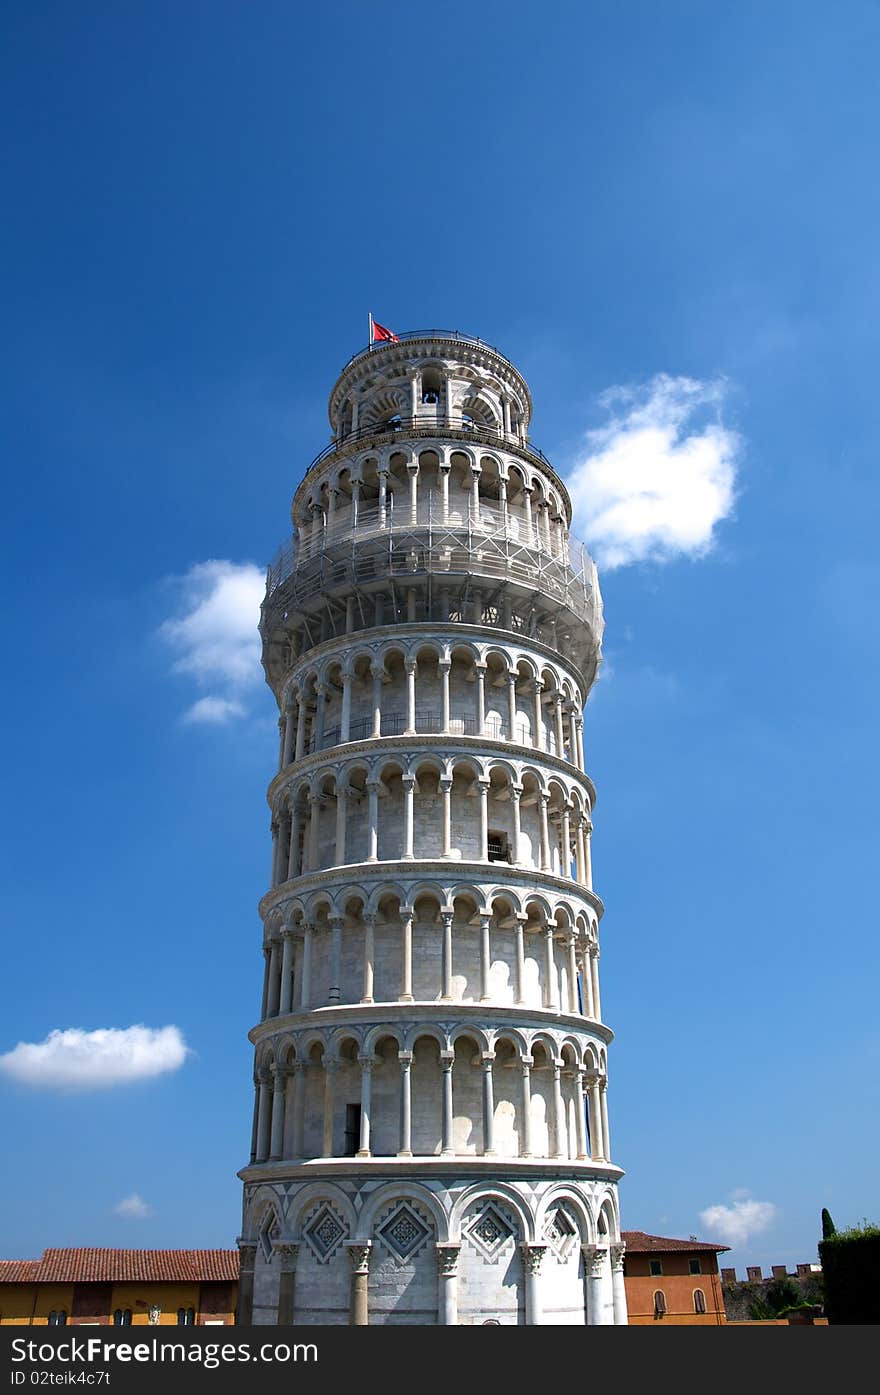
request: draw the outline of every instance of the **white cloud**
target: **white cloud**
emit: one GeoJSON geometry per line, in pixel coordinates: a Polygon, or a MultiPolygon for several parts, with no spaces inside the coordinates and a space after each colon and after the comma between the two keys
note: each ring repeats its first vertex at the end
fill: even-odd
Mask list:
{"type": "Polygon", "coordinates": [[[752,1199],[748,1190],[740,1188],[732,1192],[732,1205],[719,1204],[710,1206],[699,1213],[700,1221],[712,1238],[727,1242],[736,1247],[743,1246],[754,1236],[767,1230],[777,1218],[777,1208],[774,1203],[752,1199]]]}
{"type": "Polygon", "coordinates": [[[44,1041],[37,1043],[20,1042],[10,1051],[0,1056],[0,1071],[12,1080],[25,1085],[70,1090],[87,1090],[134,1082],[176,1070],[183,1064],[189,1051],[181,1032],[175,1025],[158,1028],[136,1025],[125,1029],[109,1028],[87,1032],[77,1028],[51,1031],[44,1041]]]}
{"type": "Polygon", "coordinates": [[[174,579],[180,594],[179,614],[164,621],[158,633],[176,654],[173,671],[191,675],[200,687],[215,690],[189,708],[183,720],[196,723],[223,723],[247,713],[237,695],[262,680],[258,626],[265,585],[264,573],[255,564],[212,560],[194,564],[184,576],[174,579]]]}
{"type": "Polygon", "coordinates": [[[215,696],[205,696],[194,703],[184,714],[182,719],[185,723],[222,724],[245,715],[246,709],[239,700],[215,696]]]}
{"type": "Polygon", "coordinates": [[[607,570],[639,561],[669,561],[681,555],[701,557],[713,546],[715,525],[732,512],[741,437],[720,422],[720,409],[726,390],[723,381],[706,382],[660,374],[641,386],[613,387],[601,397],[600,404],[612,414],[608,424],[586,434],[587,454],[575,466],[566,480],[572,498],[576,525],[583,531],[599,565],[607,570]]]}
{"type": "Polygon", "coordinates": [[[132,1193],[131,1195],[120,1200],[113,1208],[114,1214],[127,1219],[143,1219],[153,1214],[153,1208],[137,1193],[132,1193]]]}

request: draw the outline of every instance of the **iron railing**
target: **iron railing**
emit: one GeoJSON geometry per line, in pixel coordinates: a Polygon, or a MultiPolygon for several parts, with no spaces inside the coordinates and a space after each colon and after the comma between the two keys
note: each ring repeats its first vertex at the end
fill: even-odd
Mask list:
{"type": "MultiPolygon", "coordinates": [[[[495,716],[486,717],[481,727],[476,717],[451,714],[447,730],[443,732],[442,715],[440,709],[424,709],[417,706],[415,734],[421,735],[478,736],[499,741],[511,741],[527,747],[532,744],[530,729],[526,720],[517,721],[511,738],[509,722],[495,716]]],[[[406,731],[406,714],[402,712],[388,713],[383,711],[381,715],[381,728],[379,735],[383,737],[404,735],[406,731]]],[[[371,739],[374,735],[374,725],[372,716],[350,721],[348,739],[352,742],[371,739]]],[[[334,747],[341,742],[341,726],[337,724],[323,732],[320,745],[315,734],[310,743],[309,753],[334,747]]],[[[556,733],[551,731],[544,734],[545,749],[548,754],[565,756],[565,752],[557,749],[556,733]]]]}
{"type": "MultiPolygon", "coordinates": [[[[504,361],[520,376],[519,371],[511,361],[500,349],[477,337],[458,331],[431,329],[432,330],[403,332],[396,337],[399,342],[428,339],[449,340],[488,350],[504,361]]],[[[394,341],[383,340],[363,347],[354,353],[343,367],[340,376],[356,361],[367,354],[379,352],[388,347],[393,347],[394,341]]]]}
{"type": "Polygon", "coordinates": [[[439,415],[396,416],[378,424],[372,424],[333,438],[310,462],[306,474],[341,449],[350,445],[368,442],[378,446],[405,436],[433,437],[441,434],[445,437],[509,449],[525,456],[540,464],[557,478],[555,468],[541,450],[533,446],[513,432],[507,433],[502,428],[465,422],[460,415],[454,417],[439,415]]]}

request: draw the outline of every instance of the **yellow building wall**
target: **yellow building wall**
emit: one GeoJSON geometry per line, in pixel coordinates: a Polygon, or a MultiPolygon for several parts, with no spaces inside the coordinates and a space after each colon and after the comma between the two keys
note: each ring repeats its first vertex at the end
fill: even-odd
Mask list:
{"type": "Polygon", "coordinates": [[[0,1288],[0,1325],[47,1325],[50,1311],[64,1309],[69,1320],[72,1306],[73,1286],[68,1284],[2,1284],[0,1288]]]}
{"type": "Polygon", "coordinates": [[[110,1319],[115,1310],[130,1308],[132,1312],[132,1325],[149,1325],[149,1307],[158,1304],[160,1311],[159,1325],[176,1325],[178,1308],[193,1308],[197,1319],[199,1314],[199,1297],[200,1287],[198,1283],[178,1284],[166,1282],[114,1284],[110,1308],[110,1319]]]}

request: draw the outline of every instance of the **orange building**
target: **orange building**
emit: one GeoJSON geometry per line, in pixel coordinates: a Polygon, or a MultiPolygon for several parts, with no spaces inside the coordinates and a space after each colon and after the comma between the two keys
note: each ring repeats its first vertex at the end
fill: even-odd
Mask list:
{"type": "Polygon", "coordinates": [[[79,1248],[75,1249],[47,1249],[40,1260],[0,1261],[0,1325],[228,1325],[234,1322],[238,1277],[238,1250],[132,1250],[79,1248]]]}
{"type": "Polygon", "coordinates": [[[729,1250],[728,1246],[697,1241],[653,1236],[640,1231],[629,1231],[621,1233],[625,1245],[624,1272],[629,1325],[719,1325],[727,1323],[717,1259],[718,1253],[729,1250]]]}

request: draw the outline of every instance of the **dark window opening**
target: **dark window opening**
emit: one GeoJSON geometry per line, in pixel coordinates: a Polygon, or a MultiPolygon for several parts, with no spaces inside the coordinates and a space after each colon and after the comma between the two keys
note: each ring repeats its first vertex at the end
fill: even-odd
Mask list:
{"type": "Polygon", "coordinates": [[[54,1310],[50,1312],[48,1319],[48,1325],[67,1325],[67,1315],[65,1310],[54,1310]]]}
{"type": "Polygon", "coordinates": [[[707,1310],[704,1292],[698,1289],[694,1291],[693,1297],[694,1303],[694,1311],[698,1314],[705,1314],[707,1310]]]}
{"type": "Polygon", "coordinates": [[[179,1308],[177,1315],[177,1325],[181,1326],[190,1325],[194,1325],[195,1321],[195,1310],[192,1308],[179,1308]]]}
{"type": "Polygon", "coordinates": [[[354,1156],[358,1151],[360,1145],[361,1107],[360,1103],[347,1103],[346,1108],[344,1143],[343,1155],[354,1156]]]}
{"type": "Polygon", "coordinates": [[[693,1275],[700,1274],[702,1273],[701,1264],[701,1260],[698,1258],[691,1258],[689,1261],[689,1273],[693,1275]]]}
{"type": "Polygon", "coordinates": [[[654,1313],[655,1317],[661,1317],[665,1315],[667,1310],[665,1294],[660,1290],[654,1292],[654,1313]]]}
{"type": "Polygon", "coordinates": [[[506,835],[502,832],[489,830],[487,839],[488,857],[489,862],[511,862],[509,845],[506,835]]]}
{"type": "Polygon", "coordinates": [[[132,1323],[132,1310],[128,1309],[115,1309],[113,1316],[113,1325],[118,1326],[130,1326],[132,1323]]]}
{"type": "Polygon", "coordinates": [[[662,1261],[655,1259],[649,1260],[649,1272],[651,1276],[660,1276],[663,1272],[662,1261]]]}

